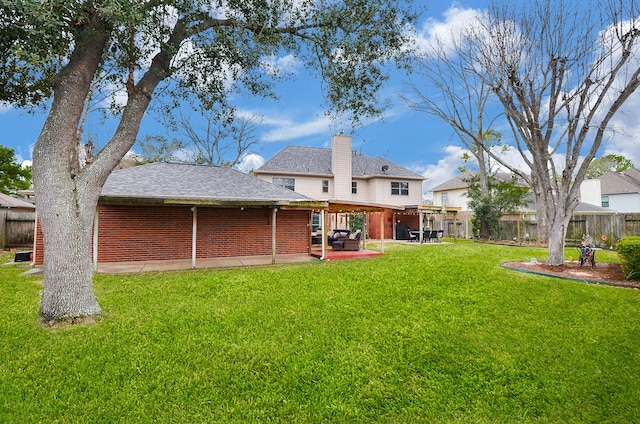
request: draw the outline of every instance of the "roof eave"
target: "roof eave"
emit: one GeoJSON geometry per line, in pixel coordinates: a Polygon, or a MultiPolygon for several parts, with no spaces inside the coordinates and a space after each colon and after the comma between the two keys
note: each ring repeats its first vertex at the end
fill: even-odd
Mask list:
{"type": "Polygon", "coordinates": [[[274,207],[305,208],[312,209],[326,207],[326,202],[320,202],[315,200],[309,199],[248,199],[228,198],[224,199],[200,198],[168,198],[153,196],[142,197],[120,196],[100,196],[100,203],[107,204],[149,205],[178,205],[199,206],[222,207],[274,207]]]}
{"type": "Polygon", "coordinates": [[[322,177],[333,178],[335,174],[328,172],[330,173],[317,173],[295,172],[271,171],[254,171],[254,175],[267,175],[290,176],[301,176],[322,177]]]}

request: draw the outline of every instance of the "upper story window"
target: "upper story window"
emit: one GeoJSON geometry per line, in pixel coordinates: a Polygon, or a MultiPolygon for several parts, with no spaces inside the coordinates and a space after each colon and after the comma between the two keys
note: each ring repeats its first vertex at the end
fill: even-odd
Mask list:
{"type": "Polygon", "coordinates": [[[404,195],[408,196],[409,194],[409,183],[407,182],[391,182],[391,194],[394,195],[404,195]]]}
{"type": "Polygon", "coordinates": [[[609,196],[602,196],[601,199],[601,206],[604,207],[608,208],[609,206],[609,196]]]}
{"type": "Polygon", "coordinates": [[[352,181],[352,194],[357,194],[357,181],[352,181]]]}
{"type": "Polygon", "coordinates": [[[448,193],[442,193],[441,196],[441,205],[446,207],[447,205],[448,207],[448,193]]]}
{"type": "Polygon", "coordinates": [[[273,184],[282,187],[295,191],[295,179],[293,178],[287,178],[273,177],[273,184]]]}
{"type": "Polygon", "coordinates": [[[322,193],[328,193],[329,191],[329,181],[327,180],[322,180],[322,193]]]}

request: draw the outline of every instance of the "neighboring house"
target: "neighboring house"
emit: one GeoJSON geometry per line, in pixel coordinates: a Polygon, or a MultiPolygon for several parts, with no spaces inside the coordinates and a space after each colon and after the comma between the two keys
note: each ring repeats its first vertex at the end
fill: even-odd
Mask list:
{"type": "MultiPolygon", "coordinates": [[[[470,221],[474,212],[469,208],[468,203],[471,199],[465,195],[469,184],[465,181],[470,174],[461,174],[433,188],[433,207],[460,207],[461,211],[457,217],[461,225],[458,230],[458,236],[467,238],[472,237],[471,230],[472,226],[470,221]]],[[[616,212],[613,208],[601,207],[599,202],[600,196],[600,179],[584,180],[580,188],[580,202],[573,213],[574,217],[585,215],[613,216],[616,212]]],[[[535,204],[535,197],[530,193],[527,200],[529,204],[516,213],[505,214],[501,221],[518,221],[523,220],[528,221],[535,225],[537,212],[535,204]]],[[[506,181],[511,179],[512,173],[496,173],[497,177],[506,181]]],[[[531,229],[522,229],[521,234],[534,233],[531,229]]],[[[588,231],[584,228],[583,232],[588,231]]]]}
{"type": "Polygon", "coordinates": [[[35,206],[29,202],[20,198],[0,193],[0,249],[21,247],[20,248],[33,246],[35,223],[35,206]]]}
{"type": "MultiPolygon", "coordinates": [[[[332,137],[332,149],[295,146],[286,147],[253,172],[261,180],[273,183],[313,198],[329,201],[338,201],[346,203],[396,206],[401,209],[410,206],[422,205],[422,185],[425,177],[381,157],[372,158],[359,152],[353,151],[351,137],[339,134],[332,137]]],[[[378,238],[377,227],[373,226],[369,229],[372,237],[378,238]]],[[[391,207],[385,213],[390,216],[386,221],[391,222],[391,207]]],[[[392,229],[387,229],[384,237],[390,237],[392,229]]]]}
{"type": "MultiPolygon", "coordinates": [[[[436,207],[459,207],[463,212],[471,210],[468,205],[470,198],[466,196],[468,184],[465,180],[474,176],[475,172],[470,171],[461,174],[436,186],[432,189],[433,195],[432,205],[436,207]]],[[[510,181],[513,175],[509,173],[497,173],[496,177],[504,181],[510,181]]],[[[522,181],[519,185],[526,186],[522,181]]]]}
{"type": "Polygon", "coordinates": [[[462,179],[467,177],[465,174],[461,174],[436,186],[432,189],[433,195],[432,205],[436,207],[451,206],[460,207],[462,211],[470,211],[468,204],[471,199],[466,196],[466,192],[469,184],[462,179]]]}
{"type": "MultiPolygon", "coordinates": [[[[93,263],[97,270],[98,263],[190,259],[195,267],[197,260],[210,258],[294,254],[310,253],[310,235],[309,226],[312,210],[326,207],[326,203],[315,201],[301,194],[285,189],[230,168],[175,164],[156,163],[113,171],[108,178],[100,196],[94,229],[94,242],[93,263]]],[[[44,262],[41,232],[39,230],[33,259],[37,266],[44,262]]]]}
{"type": "Polygon", "coordinates": [[[610,172],[600,177],[601,195],[601,206],[620,212],[627,212],[640,213],[640,171],[635,169],[629,169],[623,172],[610,172]]]}
{"type": "MultiPolygon", "coordinates": [[[[466,195],[468,184],[465,180],[474,175],[471,171],[459,175],[438,185],[432,189],[433,195],[433,205],[437,207],[460,207],[462,211],[471,211],[468,204],[471,199],[466,195]]],[[[580,201],[591,205],[608,207],[600,204],[600,179],[584,180],[580,187],[580,201]]],[[[509,173],[497,173],[496,177],[504,181],[510,181],[513,174],[509,173]]],[[[521,180],[520,185],[524,187],[527,184],[521,180]]],[[[534,205],[531,205],[528,209],[535,211],[534,205]]],[[[531,203],[533,202],[533,196],[531,196],[531,203]]]]}

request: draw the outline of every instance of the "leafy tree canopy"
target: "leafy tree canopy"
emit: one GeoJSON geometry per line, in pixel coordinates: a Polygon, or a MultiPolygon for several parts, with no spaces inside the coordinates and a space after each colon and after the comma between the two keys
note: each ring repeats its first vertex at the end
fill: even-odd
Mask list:
{"type": "Polygon", "coordinates": [[[609,154],[602,157],[594,159],[589,166],[587,173],[587,178],[597,178],[611,171],[618,172],[622,172],[628,169],[634,168],[633,163],[628,159],[620,155],[609,154]]]}
{"type": "Polygon", "coordinates": [[[15,162],[14,150],[8,147],[2,146],[0,144],[0,192],[7,194],[15,193],[18,190],[28,189],[31,184],[31,167],[22,167],[22,165],[15,162]]]}
{"type": "Polygon", "coordinates": [[[484,239],[495,238],[500,237],[500,228],[499,221],[503,214],[509,212],[513,212],[522,207],[527,205],[527,196],[529,193],[529,188],[517,180],[515,176],[506,177],[502,174],[491,173],[488,177],[488,193],[486,194],[481,190],[479,176],[476,174],[471,174],[462,180],[468,183],[466,196],[470,198],[469,207],[475,212],[472,221],[474,232],[484,239]]]}
{"type": "Polygon", "coordinates": [[[0,0],[0,99],[21,106],[37,105],[50,98],[56,81],[65,76],[59,75],[78,46],[77,41],[88,27],[96,27],[105,33],[107,51],[103,54],[93,90],[96,98],[111,96],[111,112],[120,108],[112,89],[131,90],[147,69],[157,68],[167,82],[162,93],[174,102],[166,105],[169,110],[194,92],[206,107],[221,103],[229,91],[242,87],[251,93],[273,96],[273,80],[285,76],[268,66],[269,58],[289,53],[310,70],[319,70],[326,98],[336,112],[352,112],[355,120],[379,113],[381,105],[375,94],[387,78],[383,67],[392,60],[397,64],[410,57],[405,32],[398,30],[417,19],[408,2],[350,0],[337,2],[330,0],[283,0],[270,2],[241,0],[152,0],[143,2],[136,0],[109,0],[73,2],[66,0],[0,0]]]}

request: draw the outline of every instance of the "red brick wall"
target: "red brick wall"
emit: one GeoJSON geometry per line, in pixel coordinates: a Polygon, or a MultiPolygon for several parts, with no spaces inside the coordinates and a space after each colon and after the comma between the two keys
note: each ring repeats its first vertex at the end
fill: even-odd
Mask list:
{"type": "Polygon", "coordinates": [[[163,206],[101,205],[99,214],[98,247],[98,262],[144,261],[149,260],[178,259],[190,259],[191,254],[192,213],[189,206],[163,206]]]}
{"type": "MultiPolygon", "coordinates": [[[[380,218],[381,212],[369,212],[369,238],[376,239],[380,239],[380,218]]],[[[389,239],[393,238],[393,212],[390,210],[386,210],[383,212],[384,216],[383,218],[384,222],[384,238],[389,239]]]]}
{"type": "Polygon", "coordinates": [[[420,225],[420,214],[411,214],[405,213],[399,212],[401,213],[396,213],[396,224],[409,227],[411,229],[419,229],[420,225]]]}
{"type": "MultiPolygon", "coordinates": [[[[272,246],[272,209],[268,208],[223,209],[211,208],[198,208],[197,258],[263,255],[270,255],[272,246]]],[[[276,233],[276,253],[281,254],[308,253],[310,233],[309,225],[310,217],[310,211],[280,210],[277,212],[276,233]]]]}
{"type": "MultiPolygon", "coordinates": [[[[190,206],[101,205],[99,217],[98,262],[112,262],[179,259],[190,259],[192,250],[192,212],[190,206]]],[[[197,258],[229,257],[236,256],[271,255],[272,209],[264,208],[227,209],[222,208],[199,207],[197,213],[197,258]]],[[[310,211],[292,210],[280,210],[277,212],[276,253],[281,254],[308,253],[310,240],[310,211]]],[[[38,225],[36,244],[36,265],[43,265],[43,251],[42,234],[38,225]]]]}
{"type": "Polygon", "coordinates": [[[35,265],[43,265],[43,256],[44,248],[43,237],[39,218],[35,221],[37,222],[35,234],[35,244],[33,256],[32,260],[33,260],[35,265]]]}

